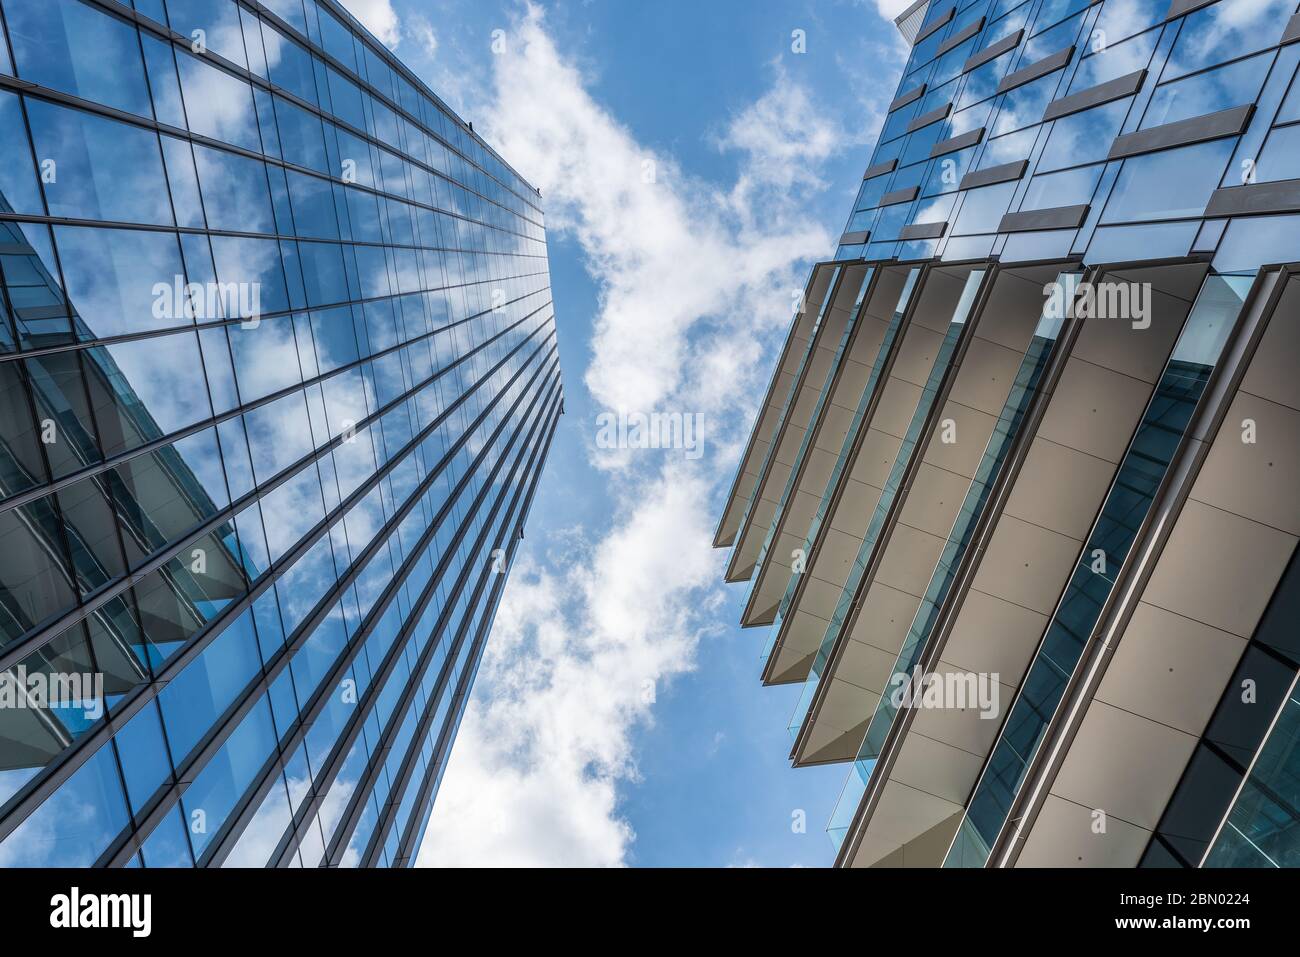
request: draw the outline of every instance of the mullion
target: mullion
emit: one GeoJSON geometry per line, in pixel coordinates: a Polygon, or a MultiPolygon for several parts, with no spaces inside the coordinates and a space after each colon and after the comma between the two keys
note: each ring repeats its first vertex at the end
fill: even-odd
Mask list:
{"type": "MultiPolygon", "coordinates": [[[[75,622],[85,618],[108,601],[165,564],[188,545],[233,519],[247,507],[303,472],[348,440],[346,433],[340,433],[297,462],[289,465],[191,531],[174,544],[157,552],[137,569],[92,593],[84,603],[74,607],[30,635],[18,639],[0,653],[0,669],[8,668],[75,622]]],[[[397,408],[417,392],[435,384],[438,379],[540,313],[539,309],[433,374],[417,387],[385,404],[354,426],[354,432],[363,427],[369,427],[397,408]]],[[[435,428],[442,423],[504,363],[504,358],[441,414],[433,424],[435,428]]],[[[387,474],[395,463],[391,461],[377,475],[387,474]]],[[[540,328],[527,335],[523,342],[537,334],[540,328]]]]}
{"type": "MultiPolygon", "coordinates": [[[[360,501],[406,456],[402,453],[394,456],[268,570],[243,598],[231,604],[208,624],[206,630],[191,638],[183,648],[172,655],[155,678],[164,681],[195,658],[224,627],[270,587],[328,531],[330,527],[356,503],[360,501]]],[[[6,836],[68,776],[80,766],[106,738],[120,729],[142,704],[157,693],[157,685],[149,684],[136,689],[129,704],[119,704],[117,714],[86,736],[87,745],[71,754],[63,754],[48,765],[52,770],[30,782],[11,799],[9,811],[0,820],[0,841],[6,836]]],[[[467,392],[455,405],[445,410],[407,445],[413,450],[436,430],[467,397],[467,392]]],[[[153,568],[146,568],[125,583],[117,594],[146,577],[153,568]]],[[[511,356],[520,351],[526,342],[546,327],[540,326],[512,351],[511,356]]],[[[41,636],[44,644],[61,634],[62,629],[41,636]]],[[[201,537],[209,530],[205,527],[187,538],[187,542],[201,537]]],[[[508,355],[488,372],[487,379],[508,360],[508,355]]],[[[40,646],[36,645],[14,658],[20,660],[40,646]]],[[[12,663],[6,664],[0,655],[0,669],[11,667],[12,663]]],[[[342,435],[329,448],[340,444],[342,435]]],[[[83,615],[74,619],[73,623],[82,620],[83,615]]]]}
{"type": "MultiPolygon", "coordinates": [[[[441,734],[421,785],[416,804],[412,811],[412,822],[422,818],[421,826],[409,825],[398,849],[397,862],[405,862],[419,849],[411,846],[412,842],[422,836],[427,823],[427,806],[433,800],[433,793],[442,774],[441,762],[446,758],[459,723],[464,703],[463,699],[453,711],[449,710],[449,720],[441,734]]],[[[506,566],[507,571],[511,567],[525,524],[530,513],[542,470],[549,452],[554,434],[558,427],[559,416],[564,414],[562,399],[558,414],[553,415],[543,449],[542,460],[524,501],[518,526],[520,534],[511,541],[506,566]]],[[[476,674],[482,651],[498,610],[500,597],[506,582],[504,573],[493,586],[488,618],[481,629],[477,647],[472,650],[473,662],[473,674],[476,674]]]]}
{"type": "MultiPolygon", "coordinates": [[[[312,612],[307,615],[271,661],[265,664],[262,672],[216,722],[193,752],[185,756],[175,775],[178,782],[189,779],[193,770],[204,766],[236,728],[242,718],[270,687],[333,606],[355,581],[371,558],[387,543],[388,536],[420,502],[424,493],[454,456],[456,448],[448,448],[439,467],[432,470],[419,491],[412,494],[400,510],[385,525],[349,569],[318,602],[312,612]]],[[[135,833],[121,836],[128,843],[109,856],[116,859],[133,843],[142,843],[157,824],[173,807],[183,791],[183,784],[176,783],[168,786],[151,798],[148,811],[135,833]]],[[[288,743],[280,749],[286,753],[293,750],[310,724],[311,717],[301,718],[288,743]]],[[[359,632],[349,641],[359,647],[368,635],[359,632]]],[[[166,670],[157,680],[163,684],[171,673],[166,670]]],[[[219,633],[223,628],[214,625],[212,630],[219,633]]],[[[323,681],[320,689],[333,687],[323,681]]],[[[466,432],[456,445],[463,443],[466,432]]]]}
{"type": "MultiPolygon", "coordinates": [[[[372,714],[387,681],[410,645],[411,638],[425,610],[436,596],[458,544],[463,541],[466,531],[486,498],[481,492],[473,509],[465,516],[440,561],[402,625],[383,661],[372,677],[363,700],[359,702],[319,770],[314,774],[311,793],[302,801],[272,860],[284,863],[298,844],[297,834],[302,823],[311,821],[322,805],[367,718],[372,714]]],[[[395,729],[393,721],[408,704],[412,686],[418,687],[430,659],[438,647],[446,615],[454,606],[456,598],[473,569],[468,561],[457,573],[457,580],[443,604],[443,610],[420,655],[407,687],[381,733],[376,751],[381,751],[395,729]]],[[[551,375],[552,383],[545,396],[535,396],[529,415],[532,424],[528,426],[529,438],[535,436],[543,421],[537,402],[544,400],[547,405],[554,406],[557,379],[551,375]]],[[[357,649],[338,665],[328,679],[336,679],[358,656],[364,640],[358,642],[357,649]]],[[[397,589],[393,589],[383,609],[376,603],[366,636],[381,618],[397,589]]],[[[511,472],[517,472],[526,452],[536,452],[536,446],[530,443],[520,446],[511,472]]],[[[501,494],[495,500],[490,514],[495,514],[505,499],[501,494]]],[[[478,534],[480,545],[490,531],[490,525],[486,525],[478,534]]],[[[322,681],[321,690],[332,689],[334,685],[322,681]]],[[[316,712],[323,706],[325,695],[320,695],[319,708],[313,703],[316,712]]],[[[503,453],[495,474],[509,453],[503,453]]],[[[529,423],[526,419],[517,427],[521,430],[529,423]]],[[[352,800],[361,792],[359,788],[353,791],[352,800]]]]}
{"type": "MultiPolygon", "coordinates": [[[[374,849],[382,846],[398,805],[393,796],[401,793],[417,755],[421,752],[429,726],[442,704],[450,677],[460,659],[465,639],[479,610],[484,587],[495,575],[490,566],[480,568],[477,582],[455,634],[453,645],[441,667],[406,749],[397,780],[390,785],[362,857],[362,867],[373,857],[374,849]]],[[[401,708],[396,707],[356,789],[331,843],[332,849],[325,862],[328,866],[337,866],[348,849],[381,773],[385,773],[386,757],[381,757],[405,721],[413,695],[423,678],[413,683],[401,699],[401,708]]],[[[503,541],[517,541],[518,522],[513,520],[514,510],[530,486],[527,475],[515,489],[510,509],[497,534],[498,547],[503,541]]],[[[549,434],[553,434],[554,412],[549,416],[547,443],[533,449],[528,474],[536,473],[533,466],[549,444],[549,434]]],[[[453,608],[447,608],[440,617],[438,629],[445,628],[453,608]]],[[[481,535],[478,552],[486,542],[481,535]]],[[[450,703],[453,699],[448,699],[448,718],[451,714],[450,703]]]]}

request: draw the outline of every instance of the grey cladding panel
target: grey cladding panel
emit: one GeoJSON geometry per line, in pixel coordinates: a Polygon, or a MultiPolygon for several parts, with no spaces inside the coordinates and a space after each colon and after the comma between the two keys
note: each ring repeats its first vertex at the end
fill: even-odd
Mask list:
{"type": "Polygon", "coordinates": [[[1028,160],[1021,160],[968,173],[964,176],[959,185],[959,190],[965,190],[1019,179],[1023,176],[1028,164],[1028,160]]]}
{"type": "Polygon", "coordinates": [[[1024,30],[1020,29],[977,52],[965,61],[962,72],[968,72],[1017,47],[1023,38],[1024,30]]]}
{"type": "Polygon", "coordinates": [[[1024,211],[1004,215],[999,226],[999,232],[1014,232],[1072,228],[1076,228],[1081,225],[1089,209],[1088,203],[1080,205],[1024,211]]]}
{"type": "Polygon", "coordinates": [[[1242,134],[1254,112],[1254,103],[1118,136],[1113,143],[1107,158],[1115,159],[1242,134]]]}
{"type": "Polygon", "coordinates": [[[1037,61],[1014,72],[1003,78],[998,87],[997,93],[1003,93],[1033,81],[1062,68],[1070,62],[1075,49],[1072,45],[1064,49],[1037,61]]]}
{"type": "Polygon", "coordinates": [[[1044,113],[1043,120],[1047,121],[1078,112],[1134,94],[1142,87],[1147,71],[1143,69],[1056,100],[1050,103],[1044,113]]]}

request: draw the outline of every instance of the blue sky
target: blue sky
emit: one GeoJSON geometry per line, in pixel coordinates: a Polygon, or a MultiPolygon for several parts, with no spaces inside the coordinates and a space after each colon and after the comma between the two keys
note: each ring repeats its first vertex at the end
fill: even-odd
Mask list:
{"type": "Polygon", "coordinates": [[[511,0],[345,0],[349,8],[541,190],[547,208],[551,275],[565,380],[566,410],[421,853],[422,864],[820,866],[833,857],[824,827],[846,772],[840,767],[792,770],[786,725],[799,689],[763,689],[758,680],[763,631],[736,628],[745,588],[721,585],[724,555],[708,544],[789,321],[793,290],[802,288],[811,263],[832,253],[901,64],[901,40],[883,15],[905,5],[895,0],[691,0],[606,0],[528,5],[511,0]],[[615,411],[702,414],[704,454],[693,459],[680,450],[597,448],[597,415],[615,411]],[[791,828],[797,810],[806,815],[806,833],[791,828]]]}

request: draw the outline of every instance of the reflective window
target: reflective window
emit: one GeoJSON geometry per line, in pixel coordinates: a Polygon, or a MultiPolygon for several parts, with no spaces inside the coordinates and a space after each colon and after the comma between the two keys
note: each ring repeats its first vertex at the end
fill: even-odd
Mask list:
{"type": "Polygon", "coordinates": [[[1259,0],[1249,3],[1226,1],[1210,5],[1185,16],[1169,60],[1161,76],[1165,80],[1252,53],[1273,45],[1278,41],[1280,29],[1294,11],[1295,5],[1291,0],[1259,0]]]}
{"type": "Polygon", "coordinates": [[[19,76],[30,81],[146,117],[153,116],[135,27],[79,0],[4,0],[4,8],[19,76]],[[84,55],[87,50],[94,50],[94,56],[84,55]]]}
{"type": "Polygon", "coordinates": [[[349,69],[355,71],[357,68],[352,35],[349,29],[331,13],[323,8],[319,12],[319,22],[324,50],[340,61],[349,69]]]}
{"type": "Polygon", "coordinates": [[[268,24],[263,24],[262,33],[268,68],[272,82],[310,103],[317,103],[317,94],[311,57],[304,48],[268,24]]]}
{"type": "Polygon", "coordinates": [[[138,814],[143,812],[149,798],[166,782],[170,782],[172,771],[157,705],[152,702],[145,705],[114,737],[114,743],[122,769],[127,795],[133,811],[138,814]]]}
{"type": "Polygon", "coordinates": [[[1037,175],[1033,178],[1020,208],[1026,210],[1078,205],[1090,202],[1102,171],[1101,166],[1092,166],[1046,175],[1037,175]]]}
{"type": "Polygon", "coordinates": [[[264,696],[248,714],[182,795],[182,804],[190,821],[198,814],[206,825],[200,830],[191,827],[191,842],[195,853],[201,856],[245,790],[253,783],[255,776],[274,751],[276,740],[268,702],[264,696]]]}
{"type": "Polygon", "coordinates": [[[302,34],[306,35],[308,31],[306,18],[304,13],[303,0],[270,0],[264,5],[271,10],[296,29],[302,34]]]}
{"type": "Polygon", "coordinates": [[[261,152],[261,146],[251,90],[247,82],[206,63],[187,53],[177,52],[177,62],[189,129],[200,134],[250,150],[261,152]]]}
{"type": "Polygon", "coordinates": [[[173,335],[133,340],[102,347],[108,358],[102,361],[104,366],[113,369],[112,379],[118,400],[114,410],[119,419],[130,419],[145,441],[171,433],[211,417],[211,409],[206,391],[188,386],[192,379],[191,370],[201,368],[197,338],[192,331],[173,335]]]}
{"type": "Polygon", "coordinates": [[[6,151],[6,162],[0,164],[0,207],[12,211],[43,215],[45,211],[38,190],[36,175],[27,145],[27,134],[24,125],[19,99],[16,95],[0,90],[0,139],[13,147],[6,151]]]}
{"type": "Polygon", "coordinates": [[[1036,168],[1043,172],[1105,159],[1116,136],[1120,131],[1132,101],[1128,98],[1068,116],[1053,122],[1047,143],[1036,168]]]}
{"type": "Polygon", "coordinates": [[[229,340],[240,396],[245,404],[301,382],[292,318],[288,314],[264,320],[252,328],[236,325],[229,328],[229,340]]]}
{"type": "Polygon", "coordinates": [[[1113,187],[1102,221],[1113,222],[1198,216],[1203,212],[1211,194],[1218,184],[1232,152],[1234,140],[1223,140],[1127,159],[1113,187]]]}
{"type": "MultiPolygon", "coordinates": [[[[1110,44],[1084,58],[1080,63],[1071,81],[1068,93],[1072,93],[1099,85],[1148,67],[1150,63],[1160,31],[1152,30],[1122,42],[1110,44]]],[[[1110,0],[1111,4],[1124,0],[1110,0]]]]}
{"type": "Polygon", "coordinates": [[[1094,28],[1093,35],[1104,38],[1105,42],[1112,45],[1162,22],[1170,6],[1162,0],[1106,0],[1094,28]]]}
{"type": "Polygon", "coordinates": [[[1090,5],[1093,0],[1044,0],[1038,10],[1035,20],[1034,32],[1037,33],[1069,17],[1090,5]]]}
{"type": "Polygon", "coordinates": [[[1060,80],[1059,70],[1009,92],[1003,96],[994,119],[991,136],[999,136],[1040,122],[1047,104],[1053,99],[1055,90],[1060,80]]]}
{"type": "Polygon", "coordinates": [[[179,129],[186,129],[185,115],[172,45],[143,31],[141,39],[156,118],[160,122],[179,129]]]}
{"type": "Polygon", "coordinates": [[[1254,176],[1257,181],[1270,181],[1300,178],[1300,126],[1291,126],[1272,130],[1269,134],[1260,156],[1253,169],[1254,176]]]}
{"type": "Polygon", "coordinates": [[[1258,95],[1272,61],[1272,54],[1265,54],[1158,87],[1155,91],[1141,123],[1142,129],[1252,103],[1258,95]]]}
{"type": "Polygon", "coordinates": [[[328,174],[330,168],[325,155],[323,127],[318,117],[290,103],[277,95],[274,101],[283,158],[288,162],[328,174]]]}
{"type": "Polygon", "coordinates": [[[27,105],[35,149],[44,170],[45,192],[50,214],[62,217],[166,225],[173,223],[168,193],[160,187],[164,182],[158,135],[142,128],[33,99],[27,105]]]}
{"type": "Polygon", "coordinates": [[[0,867],[90,867],[129,819],[120,779],[111,747],[101,747],[0,845],[0,867]]]}
{"type": "Polygon", "coordinates": [[[177,761],[183,761],[216,719],[233,703],[236,697],[260,672],[260,660],[250,612],[245,612],[229,625],[174,679],[159,693],[158,700],[166,727],[172,754],[177,761]]]}
{"type": "Polygon", "coordinates": [[[142,856],[145,867],[156,868],[192,867],[194,863],[187,835],[188,830],[182,808],[177,804],[154,830],[144,844],[142,850],[142,856]]]}
{"type": "Polygon", "coordinates": [[[1013,53],[1009,51],[968,73],[962,90],[954,106],[955,109],[961,109],[988,98],[994,95],[1003,76],[1007,73],[1013,58],[1013,53]]]}
{"type": "Polygon", "coordinates": [[[166,0],[167,11],[171,28],[189,38],[192,42],[223,57],[241,67],[248,67],[245,51],[244,38],[240,23],[239,8],[232,0],[166,0]]]}
{"type": "Polygon", "coordinates": [[[176,234],[133,230],[59,226],[54,231],[61,257],[68,298],[73,308],[96,336],[109,336],[187,324],[183,299],[175,293],[186,284],[176,234]]]}
{"type": "Polygon", "coordinates": [[[209,228],[245,232],[276,234],[264,166],[261,162],[222,150],[194,144],[194,157],[209,228]]]}
{"type": "Polygon", "coordinates": [[[296,230],[299,236],[321,239],[339,239],[339,230],[335,207],[335,198],[331,183],[327,180],[288,170],[287,179],[296,230]]]}
{"type": "Polygon", "coordinates": [[[1028,158],[1039,130],[1035,128],[1006,135],[989,140],[977,164],[977,169],[983,169],[1028,158]]]}
{"type": "Polygon", "coordinates": [[[952,232],[958,234],[982,233],[995,231],[1002,217],[1006,212],[1017,184],[1013,181],[966,191],[952,232]]]}

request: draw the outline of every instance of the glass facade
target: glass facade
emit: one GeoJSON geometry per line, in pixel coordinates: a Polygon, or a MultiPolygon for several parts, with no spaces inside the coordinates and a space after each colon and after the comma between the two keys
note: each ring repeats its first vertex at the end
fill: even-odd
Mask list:
{"type": "MultiPolygon", "coordinates": [[[[793,475],[770,518],[750,592],[780,599],[745,604],[741,625],[768,628],[763,681],[804,684],[790,727],[796,766],[846,762],[852,767],[828,829],[844,865],[1290,866],[1295,864],[1295,673],[1295,561],[1279,583],[1300,531],[1276,482],[1293,464],[1300,400],[1268,350],[1293,354],[1300,251],[1300,13],[1295,0],[932,0],[912,5],[897,22],[912,48],[833,257],[814,266],[813,280],[851,267],[910,274],[895,316],[937,297],[945,277],[961,269],[1007,298],[957,315],[946,339],[911,352],[892,335],[863,364],[909,363],[910,380],[877,406],[875,369],[837,457],[793,475]],[[1210,536],[1215,522],[1252,544],[1197,590],[1148,601],[1172,619],[1157,627],[1138,616],[1155,568],[1178,564],[1169,529],[1210,536]],[[1007,707],[988,711],[951,703],[940,718],[891,694],[911,676],[1000,680],[1007,707]],[[1123,640],[1183,679],[1131,698],[1123,640]],[[1104,785],[1127,835],[1096,841],[1077,808],[1100,808],[1104,785]],[[1043,272],[1084,311],[1052,314],[1022,280],[1043,272]],[[1087,297],[1106,287],[1146,296],[1147,316],[1096,309],[1087,297]],[[1266,439],[1233,439],[1237,405],[1278,420],[1266,439]],[[770,561],[777,530],[800,547],[798,568],[770,561]],[[1004,318],[997,343],[964,360],[963,344],[1004,318]],[[1007,331],[1019,315],[1043,318],[1025,340],[1007,331]],[[940,416],[977,440],[938,438],[940,416]],[[1215,631],[1183,637],[1189,619],[1215,631]],[[1135,753],[1157,740],[1163,761],[1135,753]],[[1069,763],[1087,752],[1095,774],[1069,763]],[[1095,744],[1107,721],[1114,745],[1095,744]],[[1218,605],[1185,611],[1210,593],[1218,605]],[[1255,581],[1263,593],[1238,598],[1255,581]]],[[[780,420],[758,422],[714,542],[749,557],[749,479],[760,492],[771,460],[791,459],[780,420]]],[[[838,429],[847,412],[816,413],[810,428],[838,429]]]]}
{"type": "MultiPolygon", "coordinates": [[[[1300,120],[1293,80],[1300,57],[1294,0],[1221,0],[1211,3],[1158,0],[931,0],[922,36],[911,52],[893,109],[888,114],[838,250],[838,259],[970,259],[996,255],[1004,262],[1080,255],[1088,264],[1221,252],[1224,272],[1295,258],[1271,254],[1265,240],[1241,221],[1226,225],[1208,206],[1216,190],[1295,179],[1293,124],[1300,120]],[[908,226],[934,225],[935,237],[912,238],[908,226]]],[[[1275,229],[1295,219],[1276,207],[1275,229]]]]}
{"type": "Polygon", "coordinates": [[[332,0],[135,0],[2,0],[0,59],[0,648],[0,864],[12,866],[404,866],[413,861],[563,402],[540,196],[332,0]]]}
{"type": "Polygon", "coordinates": [[[1004,825],[1012,803],[1107,602],[1192,419],[1252,283],[1240,277],[1211,277],[1196,303],[1127,452],[1086,545],[987,764],[945,864],[949,866],[982,866],[987,860],[990,846],[1004,825]]]}

